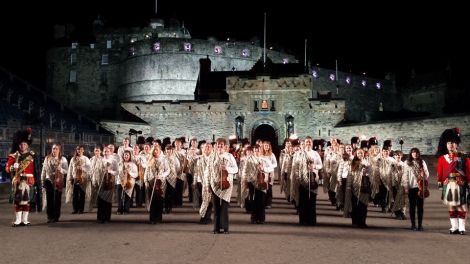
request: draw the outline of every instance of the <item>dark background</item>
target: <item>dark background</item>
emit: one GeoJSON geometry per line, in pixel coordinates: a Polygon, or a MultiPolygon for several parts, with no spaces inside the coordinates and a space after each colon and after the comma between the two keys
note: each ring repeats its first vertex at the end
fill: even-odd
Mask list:
{"type": "MultiPolygon", "coordinates": [[[[268,46],[283,46],[287,52],[295,54],[303,63],[304,39],[308,40],[308,59],[315,65],[333,69],[337,58],[339,70],[381,78],[388,72],[394,72],[400,85],[406,83],[413,68],[417,74],[448,67],[462,72],[467,68],[470,45],[465,38],[469,38],[468,15],[462,5],[441,3],[433,5],[428,3],[417,6],[395,1],[383,2],[379,5],[368,3],[353,4],[331,1],[327,4],[321,4],[313,1],[306,5],[305,1],[283,1],[279,4],[275,4],[271,1],[190,1],[160,0],[158,4],[158,17],[166,19],[175,18],[182,20],[194,38],[206,39],[208,35],[222,39],[251,40],[254,36],[263,41],[263,13],[267,11],[267,38],[268,46]]],[[[45,52],[52,43],[53,24],[76,23],[77,32],[73,35],[75,40],[82,43],[92,42],[91,23],[100,14],[107,26],[143,26],[148,24],[150,18],[155,17],[155,4],[154,0],[112,1],[76,1],[57,2],[27,1],[2,2],[0,23],[1,37],[0,65],[41,87],[44,86],[46,69],[45,52]]]]}

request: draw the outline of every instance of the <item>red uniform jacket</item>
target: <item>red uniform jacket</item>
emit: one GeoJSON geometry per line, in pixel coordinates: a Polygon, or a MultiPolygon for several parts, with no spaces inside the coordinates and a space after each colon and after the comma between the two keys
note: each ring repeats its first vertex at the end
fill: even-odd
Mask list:
{"type": "Polygon", "coordinates": [[[437,169],[437,181],[443,183],[448,177],[450,173],[458,173],[462,174],[462,172],[466,174],[461,176],[463,176],[467,179],[467,183],[470,183],[470,158],[466,158],[461,162],[465,162],[465,171],[458,171],[462,169],[457,167],[459,167],[457,162],[459,158],[461,159],[463,158],[461,154],[457,155],[453,155],[452,157],[449,154],[443,155],[438,158],[437,169]]]}
{"type": "MultiPolygon", "coordinates": [[[[34,152],[30,151],[26,152],[28,153],[21,154],[18,152],[9,155],[8,160],[6,166],[6,172],[11,172],[12,174],[12,179],[16,174],[15,170],[12,165],[16,162],[18,154],[19,155],[18,162],[20,165],[19,164],[19,168],[21,168],[23,162],[27,162],[30,164],[21,172],[20,172],[19,176],[26,176],[27,178],[27,184],[31,186],[34,185],[35,181],[34,172],[34,152]]],[[[21,179],[16,178],[18,184],[20,180],[21,179]]]]}

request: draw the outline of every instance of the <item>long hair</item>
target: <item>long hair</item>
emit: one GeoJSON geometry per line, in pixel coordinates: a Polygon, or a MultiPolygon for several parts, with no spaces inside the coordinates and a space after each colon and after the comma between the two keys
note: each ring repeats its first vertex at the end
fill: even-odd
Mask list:
{"type": "Polygon", "coordinates": [[[417,153],[417,158],[416,160],[419,165],[420,168],[423,168],[423,161],[420,152],[418,148],[411,148],[410,152],[407,158],[407,165],[412,167],[413,161],[412,153],[415,152],[417,153]]]}
{"type": "Polygon", "coordinates": [[[354,157],[351,164],[351,171],[356,171],[360,169],[361,167],[362,161],[359,157],[358,159],[357,153],[358,151],[362,151],[365,152],[361,149],[357,149],[355,153],[354,157]]]}
{"type": "Polygon", "coordinates": [[[272,154],[272,150],[271,143],[268,141],[264,141],[262,147],[261,146],[262,151],[262,155],[265,156],[269,156],[269,158],[272,154]],[[264,145],[264,144],[268,144],[269,145],[269,149],[266,151],[265,152],[264,145]]]}
{"type": "MultiPolygon", "coordinates": [[[[60,159],[62,156],[62,147],[60,143],[53,143],[52,147],[57,146],[59,149],[58,158],[60,159]]],[[[48,157],[52,158],[53,157],[52,154],[52,149],[51,151],[48,156],[48,157]]]]}

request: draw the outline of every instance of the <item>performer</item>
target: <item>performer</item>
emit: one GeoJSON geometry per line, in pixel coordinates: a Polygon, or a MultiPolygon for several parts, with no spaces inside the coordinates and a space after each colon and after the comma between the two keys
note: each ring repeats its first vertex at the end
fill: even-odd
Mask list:
{"type": "Polygon", "coordinates": [[[165,196],[164,200],[165,208],[165,213],[171,213],[173,207],[176,203],[175,192],[176,184],[178,175],[177,172],[179,170],[180,166],[179,160],[177,158],[173,153],[173,147],[169,144],[165,144],[165,157],[168,163],[170,171],[169,175],[166,178],[167,183],[166,184],[165,196]]]}
{"type": "Polygon", "coordinates": [[[442,199],[446,205],[448,205],[451,227],[449,231],[450,234],[459,234],[464,235],[466,230],[465,227],[466,215],[467,193],[468,185],[470,181],[470,159],[468,156],[458,152],[458,146],[461,142],[460,137],[460,129],[456,128],[451,129],[446,129],[442,134],[439,143],[437,155],[439,156],[437,166],[437,178],[439,188],[442,188],[442,199]]]}
{"type": "Polygon", "coordinates": [[[119,165],[120,169],[119,171],[119,175],[116,180],[116,191],[118,206],[117,214],[128,214],[130,206],[130,201],[135,183],[135,180],[138,176],[138,172],[136,164],[131,160],[131,153],[128,149],[123,151],[122,161],[119,165]]]}
{"type": "Polygon", "coordinates": [[[210,186],[210,179],[211,167],[214,162],[216,156],[213,152],[213,146],[209,143],[201,143],[202,152],[202,156],[198,159],[198,175],[200,175],[201,181],[201,186],[202,200],[199,212],[201,218],[200,220],[200,224],[208,224],[212,223],[211,217],[213,204],[212,201],[212,194],[210,186]]]}
{"type": "Polygon", "coordinates": [[[177,207],[182,207],[183,203],[183,197],[184,185],[186,180],[186,176],[188,165],[187,167],[188,163],[186,156],[186,151],[183,147],[183,143],[182,138],[176,138],[174,142],[175,149],[174,147],[173,153],[179,161],[180,162],[176,164],[180,164],[176,167],[177,176],[175,192],[175,203],[177,207]]]}
{"type": "Polygon", "coordinates": [[[193,185],[194,179],[193,181],[194,175],[194,163],[196,162],[192,161],[198,156],[198,143],[197,138],[192,138],[190,141],[190,146],[187,152],[186,159],[187,157],[186,180],[188,192],[188,199],[189,203],[194,203],[195,205],[194,199],[195,189],[193,185]]]}
{"type": "MultiPolygon", "coordinates": [[[[119,173],[119,168],[117,160],[114,158],[113,153],[109,147],[104,147],[104,158],[92,158],[92,180],[95,186],[97,186],[97,222],[102,223],[109,222],[111,218],[112,205],[113,199],[114,187],[115,179],[119,173]]],[[[95,148],[95,152],[101,148],[99,147],[95,148]]]]}
{"type": "Polygon", "coordinates": [[[393,156],[396,162],[392,166],[392,175],[393,205],[392,210],[395,214],[395,218],[399,220],[406,220],[405,214],[406,204],[406,198],[405,196],[407,192],[407,186],[405,186],[404,172],[405,164],[402,160],[403,154],[402,152],[397,150],[398,151],[393,151],[393,156]]]}
{"type": "Polygon", "coordinates": [[[411,230],[416,231],[423,231],[422,220],[423,222],[423,206],[424,196],[419,194],[419,185],[424,183],[424,181],[428,182],[427,181],[429,177],[429,172],[426,164],[424,160],[422,160],[419,149],[415,148],[412,148],[405,164],[403,185],[405,186],[405,192],[408,193],[410,209],[411,230]],[[417,208],[418,222],[418,228],[416,228],[415,215],[416,208],[417,208]]]}
{"type": "Polygon", "coordinates": [[[167,161],[161,151],[160,147],[159,146],[152,148],[152,155],[149,160],[148,165],[145,171],[144,179],[147,197],[148,197],[147,208],[149,212],[149,223],[152,224],[161,223],[162,221],[163,206],[164,192],[166,188],[166,178],[170,173],[170,169],[168,165],[167,161]]]}
{"type": "Polygon", "coordinates": [[[85,201],[90,201],[91,197],[91,181],[89,181],[89,172],[91,168],[91,164],[89,159],[84,154],[84,146],[80,145],[76,147],[75,156],[71,159],[69,169],[67,174],[66,197],[66,203],[69,203],[72,199],[73,209],[72,214],[82,214],[84,211],[85,201]]]}
{"type": "Polygon", "coordinates": [[[246,157],[242,173],[242,179],[247,182],[243,183],[249,186],[249,188],[245,188],[255,193],[247,193],[246,196],[250,195],[251,203],[251,224],[264,224],[266,216],[265,215],[265,207],[264,203],[266,196],[267,189],[269,188],[269,173],[267,173],[264,165],[267,161],[263,161],[262,155],[255,156],[250,146],[247,149],[247,157],[246,157]]]}
{"type": "MultiPolygon", "coordinates": [[[[268,187],[266,191],[266,197],[265,201],[266,209],[268,209],[272,208],[272,197],[273,199],[272,189],[274,182],[274,171],[277,167],[277,161],[275,156],[272,150],[271,142],[265,140],[262,144],[261,154],[260,159],[262,163],[262,169],[265,174],[266,174],[267,178],[268,187]]],[[[259,222],[265,222],[263,221],[265,220],[261,221],[259,222]]]]}
{"type": "Polygon", "coordinates": [[[51,153],[45,158],[42,169],[41,176],[41,180],[43,188],[43,210],[47,207],[47,216],[48,218],[47,223],[51,223],[58,222],[60,217],[61,211],[61,200],[62,192],[64,185],[64,176],[68,170],[68,163],[65,157],[62,156],[61,144],[57,143],[53,143],[51,153]]]}
{"type": "Polygon", "coordinates": [[[209,166],[210,188],[212,191],[214,209],[214,227],[213,234],[220,233],[222,228],[225,234],[229,234],[229,224],[228,209],[233,187],[233,175],[239,171],[234,157],[230,153],[226,152],[226,141],[223,137],[216,140],[217,146],[217,152],[213,162],[209,166]]]}
{"type": "Polygon", "coordinates": [[[117,155],[122,159],[124,151],[127,150],[131,152],[131,153],[133,152],[133,148],[130,144],[129,138],[127,137],[126,136],[123,140],[123,145],[119,147],[117,151],[117,155]]]}
{"type": "Polygon", "coordinates": [[[298,199],[299,221],[300,225],[316,225],[316,201],[319,178],[318,172],[323,166],[320,155],[312,149],[313,145],[312,137],[307,136],[304,142],[305,148],[302,150],[294,154],[292,169],[292,178],[294,186],[298,193],[298,199]]]}
{"type": "Polygon", "coordinates": [[[144,150],[138,153],[140,154],[134,155],[134,162],[136,163],[138,170],[138,176],[136,179],[136,183],[134,187],[134,193],[137,207],[140,208],[142,207],[144,202],[145,202],[145,197],[144,178],[145,170],[146,170],[148,162],[151,156],[151,146],[149,143],[145,143],[142,148],[144,150]]]}
{"type": "Polygon", "coordinates": [[[370,166],[367,159],[364,159],[364,151],[361,149],[357,149],[353,160],[351,164],[351,171],[347,178],[346,189],[346,201],[344,211],[350,213],[352,220],[352,225],[362,228],[367,228],[366,220],[367,216],[367,207],[369,202],[371,190],[370,183],[370,166]]]}
{"type": "Polygon", "coordinates": [[[25,225],[29,227],[30,223],[28,219],[30,208],[30,204],[35,198],[35,192],[34,188],[36,183],[34,172],[34,161],[35,153],[28,149],[32,142],[31,137],[32,130],[29,128],[25,130],[17,131],[14,135],[12,149],[5,167],[6,172],[12,174],[12,196],[15,207],[15,212],[16,220],[12,224],[13,227],[21,226],[25,225]]]}
{"type": "MultiPolygon", "coordinates": [[[[339,186],[336,198],[337,198],[337,205],[340,210],[344,209],[345,199],[346,185],[348,176],[351,170],[351,163],[354,157],[352,145],[345,145],[345,150],[343,154],[339,163],[337,175],[337,181],[339,186]]],[[[349,212],[343,211],[344,218],[350,217],[349,212]]]]}
{"type": "Polygon", "coordinates": [[[292,161],[293,149],[291,142],[288,138],[284,142],[285,146],[283,150],[281,150],[279,161],[280,167],[280,192],[285,194],[286,200],[289,201],[290,199],[290,184],[291,186],[290,178],[290,174],[292,165],[292,161]]]}

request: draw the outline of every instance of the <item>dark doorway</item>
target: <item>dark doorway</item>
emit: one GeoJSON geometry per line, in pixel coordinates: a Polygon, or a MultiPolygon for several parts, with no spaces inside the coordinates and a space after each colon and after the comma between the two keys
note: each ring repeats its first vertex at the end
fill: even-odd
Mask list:
{"type": "Polygon", "coordinates": [[[278,139],[276,133],[274,129],[271,125],[265,124],[261,124],[253,130],[252,137],[252,142],[253,146],[255,144],[257,139],[260,139],[264,141],[268,141],[271,142],[273,152],[276,156],[277,157],[279,156],[279,152],[280,150],[278,144],[278,139]]]}

